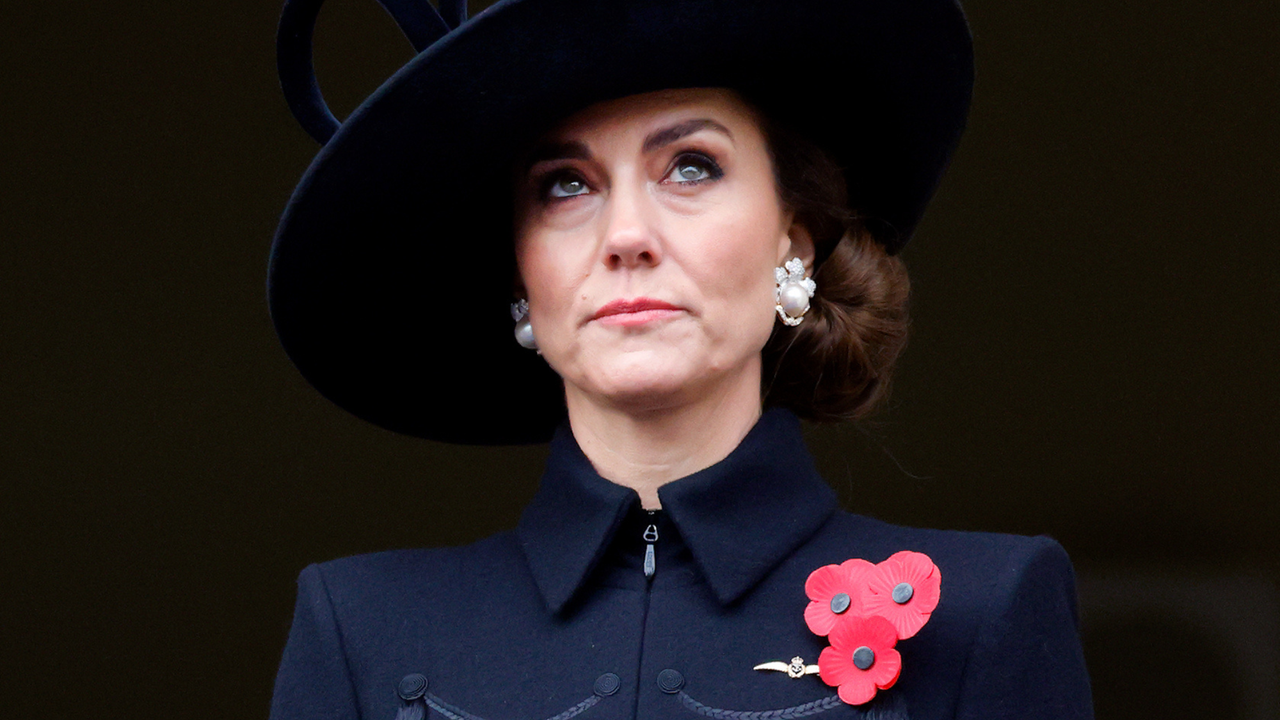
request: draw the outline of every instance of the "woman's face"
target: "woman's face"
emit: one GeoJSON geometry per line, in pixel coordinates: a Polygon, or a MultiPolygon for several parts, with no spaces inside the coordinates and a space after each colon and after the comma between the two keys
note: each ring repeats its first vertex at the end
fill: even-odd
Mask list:
{"type": "Polygon", "coordinates": [[[761,352],[774,324],[774,268],[797,254],[809,261],[812,253],[807,234],[793,223],[778,198],[766,140],[752,110],[730,90],[696,89],[646,94],[598,104],[571,117],[539,143],[516,185],[516,258],[540,352],[566,382],[566,392],[610,404],[656,409],[716,392],[727,383],[751,383],[759,391],[761,352]]]}

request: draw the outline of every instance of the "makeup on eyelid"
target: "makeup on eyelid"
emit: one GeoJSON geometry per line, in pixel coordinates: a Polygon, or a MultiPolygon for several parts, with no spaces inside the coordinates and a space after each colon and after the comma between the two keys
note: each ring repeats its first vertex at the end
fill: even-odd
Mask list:
{"type": "MultiPolygon", "coordinates": [[[[660,182],[691,187],[720,179],[725,173],[713,157],[702,151],[683,151],[677,154],[660,182]],[[682,172],[689,168],[696,168],[702,172],[699,176],[693,178],[682,172]]],[[[553,202],[589,194],[592,190],[590,183],[569,166],[546,171],[540,174],[535,172],[532,184],[537,187],[538,197],[544,202],[553,202]]]]}

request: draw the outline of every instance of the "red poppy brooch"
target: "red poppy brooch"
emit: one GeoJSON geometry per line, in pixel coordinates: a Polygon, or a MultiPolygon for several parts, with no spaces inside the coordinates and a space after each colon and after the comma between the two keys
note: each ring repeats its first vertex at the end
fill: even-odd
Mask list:
{"type": "MultiPolygon", "coordinates": [[[[928,621],[940,598],[941,572],[928,556],[918,552],[900,551],[877,565],[858,558],[836,565],[827,565],[812,572],[805,583],[805,592],[810,601],[804,612],[806,624],[815,634],[827,637],[831,645],[822,651],[817,666],[805,666],[798,657],[787,667],[792,678],[816,672],[825,683],[837,688],[840,699],[847,704],[860,705],[870,701],[878,690],[888,689],[897,681],[901,668],[901,656],[895,648],[897,642],[914,636],[928,621]]],[[[756,669],[775,669],[776,663],[764,663],[756,669]]]]}

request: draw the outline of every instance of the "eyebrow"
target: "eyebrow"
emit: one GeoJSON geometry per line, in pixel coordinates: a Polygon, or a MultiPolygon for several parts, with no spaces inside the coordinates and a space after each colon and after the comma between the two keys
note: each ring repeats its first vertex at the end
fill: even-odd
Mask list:
{"type": "Polygon", "coordinates": [[[713,120],[704,118],[688,120],[666,128],[655,131],[646,137],[642,146],[642,151],[647,153],[663,147],[704,129],[716,131],[726,136],[732,141],[734,136],[725,126],[713,120]]]}
{"type": "Polygon", "coordinates": [[[559,142],[539,143],[527,156],[524,164],[526,169],[530,169],[540,163],[565,159],[571,159],[586,160],[591,158],[591,153],[587,146],[579,141],[569,141],[567,142],[559,142]]]}

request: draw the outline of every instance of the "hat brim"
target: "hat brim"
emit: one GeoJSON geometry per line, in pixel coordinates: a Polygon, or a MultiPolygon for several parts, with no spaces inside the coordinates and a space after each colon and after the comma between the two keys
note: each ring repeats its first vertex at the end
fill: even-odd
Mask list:
{"type": "Polygon", "coordinates": [[[951,0],[787,0],[502,0],[419,54],[353,112],[307,170],[284,213],[273,244],[268,274],[271,315],[285,350],[305,377],[327,398],[359,417],[396,432],[460,444],[510,444],[546,441],[564,414],[562,385],[541,357],[515,344],[509,311],[514,277],[510,207],[512,163],[518,152],[563,118],[596,102],[668,88],[725,87],[736,89],[773,118],[809,137],[845,167],[852,203],[891,252],[908,240],[950,159],[965,124],[972,83],[972,47],[961,9],[951,0]]]}

